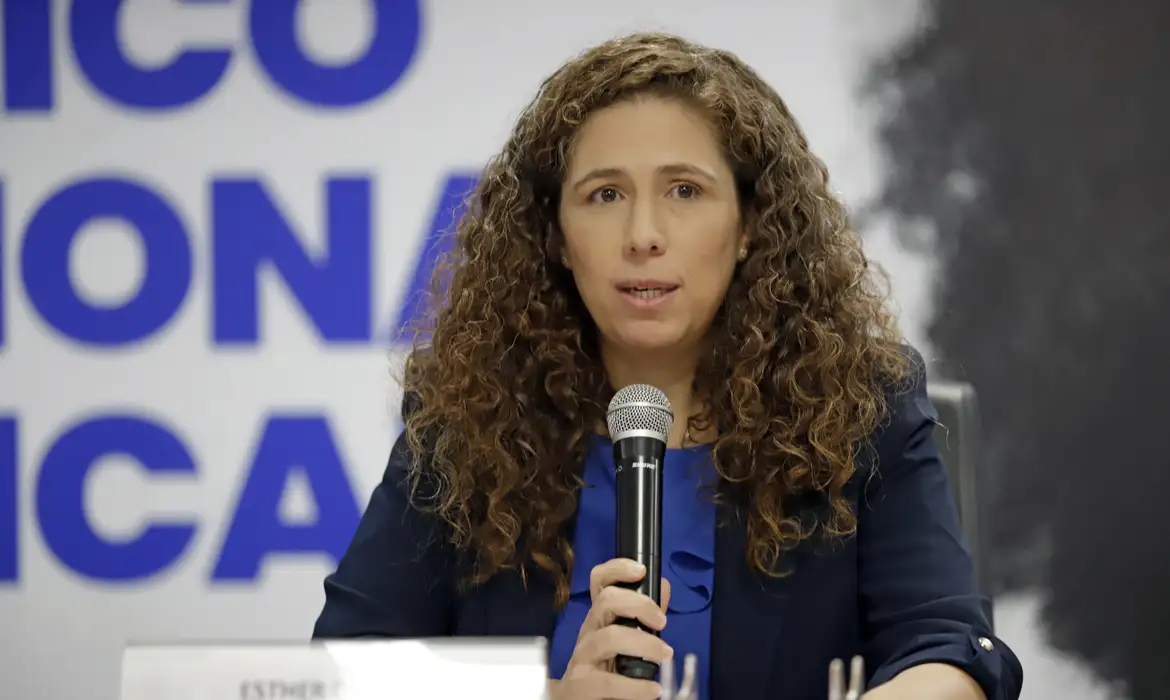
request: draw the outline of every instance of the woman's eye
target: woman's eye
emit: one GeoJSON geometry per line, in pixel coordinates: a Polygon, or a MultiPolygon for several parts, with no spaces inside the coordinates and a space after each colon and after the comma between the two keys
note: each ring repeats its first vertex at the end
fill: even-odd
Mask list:
{"type": "Polygon", "coordinates": [[[688,199],[693,198],[699,194],[699,191],[697,187],[691,184],[682,183],[675,186],[673,189],[674,196],[680,199],[688,199]]]}
{"type": "Polygon", "coordinates": [[[616,201],[620,198],[620,194],[614,187],[602,187],[593,194],[592,199],[597,202],[604,203],[611,203],[616,201]]]}

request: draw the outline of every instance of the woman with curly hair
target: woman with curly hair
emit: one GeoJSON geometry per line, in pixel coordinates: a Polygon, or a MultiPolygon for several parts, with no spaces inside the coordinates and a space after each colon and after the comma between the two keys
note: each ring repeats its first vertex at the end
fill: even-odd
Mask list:
{"type": "Polygon", "coordinates": [[[347,553],[325,583],[326,599],[315,637],[543,636],[550,639],[550,698],[658,698],[655,682],[616,674],[612,660],[624,654],[662,662],[684,653],[697,656],[700,698],[827,698],[830,661],[861,654],[867,663],[871,700],[1016,700],[1023,674],[1013,653],[991,634],[936,445],[920,356],[903,344],[856,235],[798,125],[777,93],[733,55],[666,35],[638,34],[607,42],[571,61],[547,79],[484,174],[457,229],[456,252],[436,281],[440,304],[405,365],[404,428],[347,553]],[[637,382],[663,389],[676,415],[665,467],[662,605],[621,585],[639,581],[644,572],[630,560],[614,559],[614,468],[604,411],[615,390],[637,382]],[[612,622],[635,618],[658,635],[612,622]]]}

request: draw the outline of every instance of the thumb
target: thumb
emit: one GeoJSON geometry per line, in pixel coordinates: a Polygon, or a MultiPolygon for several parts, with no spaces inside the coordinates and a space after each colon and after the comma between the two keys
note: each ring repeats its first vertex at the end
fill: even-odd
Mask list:
{"type": "Polygon", "coordinates": [[[667,610],[671,594],[671,587],[669,581],[664,577],[662,578],[661,593],[661,602],[660,607],[664,614],[667,610]]]}

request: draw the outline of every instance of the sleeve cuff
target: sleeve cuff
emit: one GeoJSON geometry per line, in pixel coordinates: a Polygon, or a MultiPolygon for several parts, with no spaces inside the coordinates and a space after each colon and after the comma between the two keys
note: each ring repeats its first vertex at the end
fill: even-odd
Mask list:
{"type": "Polygon", "coordinates": [[[913,647],[898,655],[876,670],[870,682],[871,687],[882,685],[909,668],[928,663],[941,663],[956,667],[974,679],[982,689],[988,700],[1015,700],[1019,697],[1022,681],[1019,661],[1007,645],[993,636],[982,637],[970,636],[958,639],[951,635],[927,635],[917,639],[913,647]]]}

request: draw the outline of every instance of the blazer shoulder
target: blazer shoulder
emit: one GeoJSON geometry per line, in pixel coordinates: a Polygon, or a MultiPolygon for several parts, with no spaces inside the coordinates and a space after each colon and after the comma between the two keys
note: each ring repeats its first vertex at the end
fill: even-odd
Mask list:
{"type": "Polygon", "coordinates": [[[424,503],[435,496],[434,482],[426,478],[425,456],[419,460],[409,447],[405,435],[400,435],[393,446],[381,480],[374,490],[356,531],[336,570],[324,582],[326,601],[314,630],[314,637],[330,638],[364,636],[401,637],[445,636],[449,631],[458,575],[455,553],[442,520],[425,510],[424,503]]]}
{"type": "Polygon", "coordinates": [[[930,399],[926,363],[920,352],[909,344],[902,344],[900,348],[904,361],[901,379],[895,382],[886,381],[882,388],[885,415],[869,441],[879,457],[885,455],[889,459],[891,451],[900,452],[908,436],[927,424],[934,425],[938,419],[938,414],[930,399]]]}

